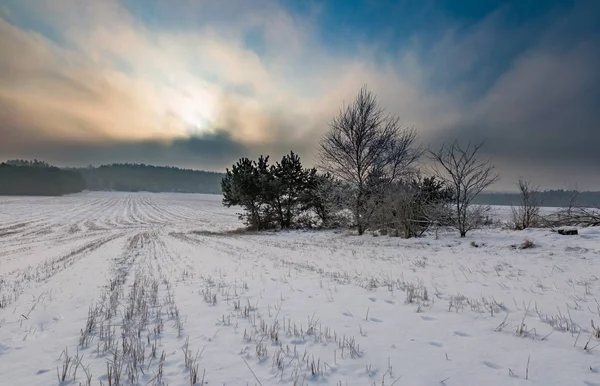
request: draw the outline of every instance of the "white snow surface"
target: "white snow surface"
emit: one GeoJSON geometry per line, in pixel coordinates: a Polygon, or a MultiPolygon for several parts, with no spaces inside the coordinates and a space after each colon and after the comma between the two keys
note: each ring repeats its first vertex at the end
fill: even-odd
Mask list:
{"type": "MultiPolygon", "coordinates": [[[[293,231],[256,234],[233,231],[241,227],[236,208],[223,208],[220,196],[184,194],[116,193],[97,192],[57,197],[0,197],[0,385],[87,385],[114,385],[117,373],[121,385],[190,385],[190,371],[198,370],[196,384],[227,385],[600,385],[600,229],[580,229],[579,236],[562,236],[544,229],[517,232],[493,227],[471,232],[463,240],[452,231],[410,240],[374,235],[355,236],[349,231],[293,231]],[[533,248],[519,249],[524,239],[535,243],[533,248]],[[65,381],[58,381],[65,365],[65,381]]],[[[509,208],[495,208],[497,214],[506,215],[509,208]]]]}

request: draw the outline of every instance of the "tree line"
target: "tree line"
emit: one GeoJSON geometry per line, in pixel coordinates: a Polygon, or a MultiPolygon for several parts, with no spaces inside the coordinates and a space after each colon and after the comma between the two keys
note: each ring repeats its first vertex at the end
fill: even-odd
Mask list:
{"type": "Polygon", "coordinates": [[[157,192],[170,192],[220,194],[220,181],[224,174],[220,173],[151,165],[140,164],[114,163],[112,164],[77,169],[84,178],[88,190],[101,191],[123,191],[134,192],[138,191],[157,192]]]}
{"type": "Polygon", "coordinates": [[[114,164],[83,168],[59,168],[43,161],[11,160],[0,164],[0,195],[43,195],[54,196],[80,192],[85,190],[96,191],[122,191],[177,192],[219,194],[222,173],[200,171],[170,167],[164,167],[141,164],[114,164]]]}
{"type": "Polygon", "coordinates": [[[83,178],[79,172],[72,170],[63,170],[59,168],[42,161],[34,160],[35,161],[13,160],[0,163],[0,195],[37,195],[54,196],[80,192],[86,188],[86,184],[83,178]]]}

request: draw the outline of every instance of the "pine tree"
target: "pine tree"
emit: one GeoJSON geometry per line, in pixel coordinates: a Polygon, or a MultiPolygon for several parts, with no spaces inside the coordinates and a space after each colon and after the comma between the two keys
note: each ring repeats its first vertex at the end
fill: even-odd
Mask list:
{"type": "Polygon", "coordinates": [[[223,194],[223,205],[228,207],[235,206],[240,206],[246,211],[240,215],[240,219],[245,220],[246,224],[256,229],[260,229],[261,225],[260,212],[260,204],[262,191],[258,177],[258,170],[256,164],[247,158],[242,158],[234,165],[231,170],[227,169],[225,177],[221,180],[221,186],[223,194]]]}

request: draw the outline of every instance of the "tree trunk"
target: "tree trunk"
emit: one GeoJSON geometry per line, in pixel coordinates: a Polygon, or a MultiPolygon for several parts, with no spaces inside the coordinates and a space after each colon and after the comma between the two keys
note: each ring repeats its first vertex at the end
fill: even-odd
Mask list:
{"type": "Polygon", "coordinates": [[[280,226],[282,229],[286,228],[285,224],[285,220],[283,212],[282,204],[279,198],[278,197],[276,201],[277,209],[277,213],[280,226]]]}
{"type": "Polygon", "coordinates": [[[359,187],[359,193],[358,191],[355,206],[355,218],[359,235],[363,235],[364,231],[364,228],[360,217],[361,197],[361,192],[359,187]]]}

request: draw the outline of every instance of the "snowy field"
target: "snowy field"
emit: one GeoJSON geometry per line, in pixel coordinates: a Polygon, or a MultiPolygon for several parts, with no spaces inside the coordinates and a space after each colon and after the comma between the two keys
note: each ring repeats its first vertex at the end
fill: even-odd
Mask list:
{"type": "MultiPolygon", "coordinates": [[[[147,385],[189,385],[193,382],[214,385],[600,385],[600,229],[582,229],[579,236],[561,236],[544,229],[518,232],[496,229],[474,231],[464,240],[449,232],[410,240],[368,235],[357,237],[344,232],[285,232],[254,235],[231,231],[241,227],[234,209],[222,208],[218,195],[87,193],[58,198],[0,197],[0,384],[5,385],[147,385]],[[536,246],[525,250],[518,247],[527,238],[536,246]]],[[[507,216],[506,209],[495,208],[498,217],[507,216]]]]}

